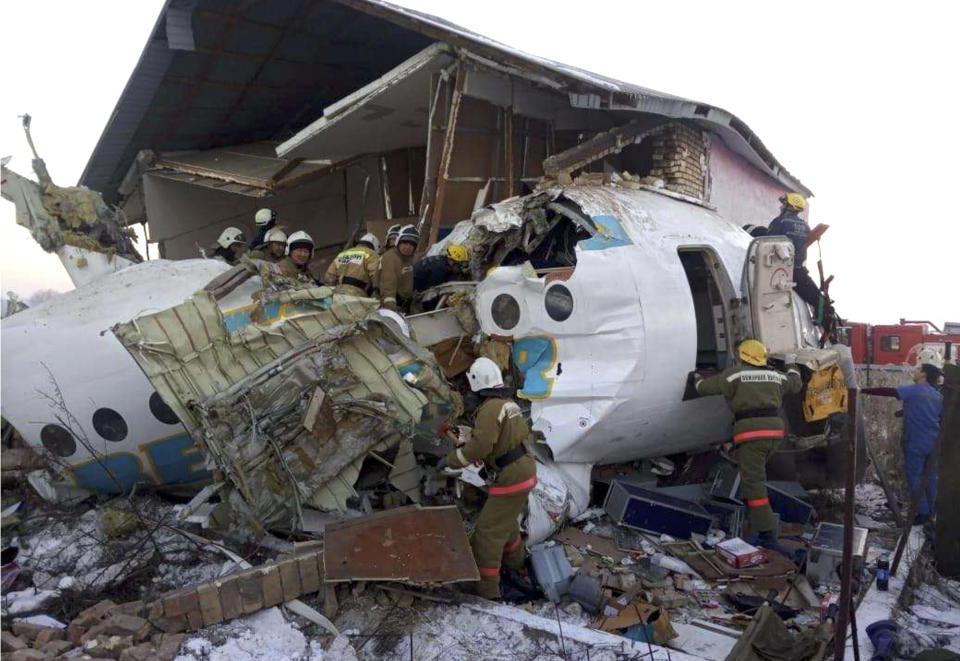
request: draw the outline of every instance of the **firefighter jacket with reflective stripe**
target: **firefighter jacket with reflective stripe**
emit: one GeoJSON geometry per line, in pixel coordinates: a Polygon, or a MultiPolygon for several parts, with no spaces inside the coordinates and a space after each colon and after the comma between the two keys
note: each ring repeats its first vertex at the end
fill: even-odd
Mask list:
{"type": "Polygon", "coordinates": [[[739,418],[734,424],[734,440],[750,440],[740,435],[759,431],[784,431],[785,424],[779,415],[750,415],[756,413],[776,411],[780,408],[784,394],[800,392],[802,385],[799,369],[794,365],[788,366],[786,375],[769,367],[758,367],[746,364],[740,364],[728,368],[718,374],[701,380],[696,383],[696,390],[701,395],[723,394],[731,411],[739,418]]]}
{"type": "Polygon", "coordinates": [[[379,258],[376,252],[364,245],[358,245],[341,252],[336,256],[329,266],[324,277],[324,283],[335,287],[343,283],[364,291],[369,297],[377,286],[377,276],[379,268],[379,258]]]}
{"type": "Polygon", "coordinates": [[[379,283],[381,298],[384,307],[395,309],[409,303],[413,294],[413,270],[412,257],[404,257],[395,246],[384,254],[381,259],[379,283]]]}
{"type": "MultiPolygon", "coordinates": [[[[447,458],[448,465],[453,468],[459,468],[476,461],[482,461],[489,470],[497,468],[496,460],[517,446],[526,443],[530,432],[527,422],[518,405],[509,399],[489,398],[481,404],[477,411],[475,424],[471,438],[465,445],[452,451],[447,458]]],[[[526,455],[504,467],[497,475],[494,485],[503,486],[518,484],[534,478],[536,474],[536,466],[532,455],[528,451],[526,455]]]]}
{"type": "Polygon", "coordinates": [[[315,280],[306,266],[302,267],[297,266],[289,256],[286,256],[275,265],[283,276],[305,283],[312,284],[316,284],[315,280]]]}

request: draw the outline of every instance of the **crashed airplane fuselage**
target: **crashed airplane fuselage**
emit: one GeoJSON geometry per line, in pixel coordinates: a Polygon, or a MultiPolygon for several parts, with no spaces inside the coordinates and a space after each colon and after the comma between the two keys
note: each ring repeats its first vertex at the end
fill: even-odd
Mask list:
{"type": "MultiPolygon", "coordinates": [[[[529,400],[532,424],[549,450],[544,459],[584,466],[623,461],[700,449],[728,438],[731,419],[719,397],[683,401],[688,372],[722,368],[732,359],[730,344],[751,331],[741,278],[751,242],[747,234],[706,207],[654,191],[620,185],[573,185],[507,201],[479,211],[452,232],[470,245],[474,272],[483,275],[477,285],[465,285],[474,315],[484,338],[508,339],[518,398],[529,400]]],[[[216,301],[197,291],[228,268],[214,260],[151,261],[108,274],[3,322],[3,412],[29,443],[64,468],[61,474],[77,486],[98,491],[123,491],[138,482],[164,484],[205,480],[217,462],[205,462],[181,422],[196,436],[206,429],[211,439],[240,438],[235,429],[222,438],[209,424],[211,402],[269,363],[282,371],[286,355],[317,339],[297,326],[303,320],[350,302],[349,335],[367,323],[376,306],[371,300],[337,301],[325,287],[302,299],[269,299],[258,275],[216,301]],[[236,372],[237,353],[207,352],[217,331],[223,343],[248,352],[252,362],[236,372]],[[206,307],[192,336],[182,306],[199,295],[206,307]],[[130,356],[108,329],[119,323],[130,356]],[[272,336],[289,335],[281,347],[268,346],[272,336]],[[197,370],[193,378],[175,376],[181,370],[197,370]],[[258,349],[250,344],[254,335],[266,344],[258,349]],[[196,374],[208,374],[207,383],[196,382],[196,374]]],[[[808,309],[795,303],[788,279],[778,281],[780,306],[788,318],[784,351],[815,350],[808,309]]],[[[417,389],[397,382],[420,348],[412,345],[401,355],[384,352],[396,392],[417,389]]],[[[793,270],[790,250],[759,261],[787,272],[793,270]]],[[[414,341],[432,314],[411,316],[414,341]]],[[[478,339],[467,321],[447,333],[478,339]]],[[[418,422],[417,404],[407,403],[406,421],[418,422]]],[[[305,401],[320,379],[318,370],[301,394],[305,401]]],[[[255,416],[270,413],[253,406],[255,416]]],[[[350,462],[369,450],[364,446],[350,462]]]]}

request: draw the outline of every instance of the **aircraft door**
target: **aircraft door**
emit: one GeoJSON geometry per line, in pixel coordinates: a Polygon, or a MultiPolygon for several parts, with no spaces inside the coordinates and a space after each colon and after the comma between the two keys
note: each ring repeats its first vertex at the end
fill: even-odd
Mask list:
{"type": "Polygon", "coordinates": [[[769,353],[795,352],[800,344],[793,308],[793,292],[794,246],[788,238],[781,236],[762,236],[754,239],[749,246],[744,267],[742,290],[748,302],[753,329],[753,336],[764,343],[769,353]]]}

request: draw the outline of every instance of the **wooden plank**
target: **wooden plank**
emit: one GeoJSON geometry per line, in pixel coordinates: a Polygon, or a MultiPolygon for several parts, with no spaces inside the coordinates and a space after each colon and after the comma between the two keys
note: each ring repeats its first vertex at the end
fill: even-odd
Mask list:
{"type": "Polygon", "coordinates": [[[462,100],[465,75],[463,66],[458,66],[456,70],[456,76],[441,156],[438,171],[437,184],[430,224],[429,232],[422,231],[420,247],[423,251],[436,242],[442,217],[443,203],[446,190],[447,179],[453,151],[457,120],[462,100]]]}

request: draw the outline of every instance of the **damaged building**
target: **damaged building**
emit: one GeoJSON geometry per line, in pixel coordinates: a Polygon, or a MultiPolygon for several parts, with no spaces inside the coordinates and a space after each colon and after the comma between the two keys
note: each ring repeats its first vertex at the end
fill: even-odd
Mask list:
{"type": "Polygon", "coordinates": [[[251,232],[254,210],[265,205],[275,209],[283,224],[310,232],[319,245],[335,250],[361,225],[381,231],[392,221],[425,220],[432,239],[479,207],[534,190],[540,177],[585,172],[628,172],[649,185],[699,201],[739,224],[766,224],[778,211],[777,199],[788,190],[811,193],[776,160],[744,122],[722,109],[613,80],[515,51],[438,19],[380,2],[278,3],[265,12],[257,8],[224,10],[199,4],[165,9],[81,178],[81,184],[102,192],[107,203],[120,205],[130,223],[145,223],[149,240],[166,259],[194,258],[228,224],[251,232]],[[548,160],[613,128],[613,132],[587,162],[548,160]]]}
{"type": "MultiPolygon", "coordinates": [[[[817,502],[847,469],[844,427],[853,377],[848,353],[831,344],[828,323],[793,292],[794,248],[783,236],[752,238],[740,228],[769,223],[789,190],[811,196],[739,118],[720,108],[621,82],[517,51],[439,19],[375,0],[225,4],[167,2],[76,189],[32,182],[4,168],[5,193],[43,247],[70,261],[77,290],[3,320],[3,415],[47,464],[24,477],[46,500],[64,502],[98,493],[122,496],[146,487],[183,496],[178,506],[156,505],[151,522],[218,554],[229,544],[256,544],[257,567],[227,550],[231,564],[182,585],[142,588],[139,601],[70,612],[76,647],[116,644],[158,652],[169,640],[281,605],[342,642],[335,620],[368,614],[364,584],[378,583],[377,605],[430,602],[433,616],[513,621],[523,645],[544,635],[623,658],[708,658],[763,658],[796,645],[803,659],[825,658],[830,639],[843,529],[818,520],[817,502]],[[531,427],[537,474],[523,528],[539,590],[525,595],[531,612],[450,595],[449,585],[479,579],[466,539],[490,477],[475,466],[452,476],[438,463],[469,431],[476,402],[465,382],[465,369],[480,356],[494,360],[531,427]],[[419,226],[421,255],[433,256],[456,243],[468,252],[463,278],[422,292],[406,316],[381,309],[380,301],[292,280],[264,261],[243,257],[235,267],[200,256],[227,225],[255,235],[254,213],[265,206],[276,212],[278,226],[314,237],[313,274],[366,231],[381,237],[393,223],[419,226]],[[790,430],[767,485],[782,534],[810,557],[802,571],[788,555],[735,544],[746,530],[738,473],[716,448],[730,437],[732,416],[719,397],[691,397],[687,374],[717,372],[733,364],[740,339],[762,338],[776,367],[796,362],[808,387],[784,403],[790,430]],[[145,230],[149,253],[143,261],[129,241],[130,225],[145,230]],[[217,546],[197,535],[223,535],[217,546]]],[[[32,597],[69,594],[34,548],[22,560],[33,573],[32,597]]],[[[868,546],[866,527],[858,529],[857,568],[866,579],[889,540],[868,546]]],[[[858,593],[872,609],[886,603],[867,580],[858,593]]],[[[922,540],[916,531],[902,538],[914,555],[922,540]]]]}

